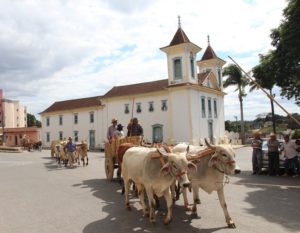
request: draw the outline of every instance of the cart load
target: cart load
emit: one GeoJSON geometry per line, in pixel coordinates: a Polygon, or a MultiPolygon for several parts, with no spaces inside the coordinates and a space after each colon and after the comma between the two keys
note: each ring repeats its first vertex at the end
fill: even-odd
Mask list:
{"type": "MultiPolygon", "coordinates": [[[[114,169],[119,168],[119,165],[117,159],[117,154],[119,146],[124,143],[130,143],[136,145],[141,145],[142,141],[142,136],[129,136],[131,137],[118,138],[105,143],[105,171],[107,179],[107,180],[111,181],[113,178],[114,173],[114,169]]],[[[120,176],[120,174],[116,174],[119,176],[120,176]]]]}

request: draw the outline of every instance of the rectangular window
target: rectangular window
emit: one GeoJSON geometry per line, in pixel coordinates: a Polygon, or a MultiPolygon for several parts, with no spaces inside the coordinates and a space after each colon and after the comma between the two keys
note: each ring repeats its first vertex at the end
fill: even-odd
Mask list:
{"type": "Polygon", "coordinates": [[[217,118],[218,117],[217,106],[217,101],[215,98],[213,102],[214,106],[213,104],[214,108],[214,117],[217,118]]]}
{"type": "Polygon", "coordinates": [[[149,104],[149,112],[153,112],[154,110],[154,105],[153,101],[150,101],[149,104]]]}
{"type": "Polygon", "coordinates": [[[50,142],[50,132],[47,132],[46,135],[46,141],[49,142],[50,142]]]}
{"type": "Polygon", "coordinates": [[[136,105],[137,109],[136,111],[137,113],[141,113],[142,112],[141,103],[137,103],[136,105]]]}
{"type": "Polygon", "coordinates": [[[50,126],[50,118],[48,116],[46,119],[46,126],[50,126]]]}
{"type": "Polygon", "coordinates": [[[181,80],[182,78],[182,63],[180,58],[176,58],[173,60],[174,72],[174,80],[181,80]]]}
{"type": "Polygon", "coordinates": [[[59,133],[59,140],[63,140],[63,132],[61,130],[59,133]]]}
{"type": "Polygon", "coordinates": [[[63,125],[63,116],[61,114],[59,117],[59,125],[63,125]]]}
{"type": "Polygon", "coordinates": [[[212,109],[211,102],[211,98],[208,98],[208,117],[211,118],[212,116],[212,109]]]}
{"type": "Polygon", "coordinates": [[[74,131],[74,141],[77,142],[78,142],[78,136],[79,132],[78,131],[74,131]]]}
{"type": "Polygon", "coordinates": [[[125,108],[124,112],[125,114],[129,114],[129,104],[125,104],[125,108]]]}
{"type": "Polygon", "coordinates": [[[201,97],[201,106],[202,114],[202,118],[205,118],[206,116],[206,112],[205,101],[205,97],[201,97]]]}
{"type": "Polygon", "coordinates": [[[167,111],[168,107],[167,106],[167,100],[162,100],[162,105],[161,110],[163,111],[167,111]]]}
{"type": "Polygon", "coordinates": [[[94,123],[94,112],[90,112],[90,123],[94,123]]]}
{"type": "Polygon", "coordinates": [[[194,59],[193,55],[191,52],[190,59],[190,63],[191,71],[191,75],[194,80],[195,77],[195,72],[194,59]]]}
{"type": "Polygon", "coordinates": [[[74,115],[74,124],[78,124],[78,114],[76,112],[74,115]]]}

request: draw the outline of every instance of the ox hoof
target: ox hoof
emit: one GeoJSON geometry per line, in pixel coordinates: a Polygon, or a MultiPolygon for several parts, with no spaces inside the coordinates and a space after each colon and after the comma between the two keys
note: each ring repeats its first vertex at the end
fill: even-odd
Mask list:
{"type": "Polygon", "coordinates": [[[197,212],[192,211],[191,216],[193,218],[199,218],[199,216],[198,216],[197,212]]]}
{"type": "Polygon", "coordinates": [[[128,203],[126,206],[127,211],[128,210],[131,211],[131,207],[128,203]]]}
{"type": "Polygon", "coordinates": [[[165,224],[163,225],[167,225],[170,224],[171,220],[172,219],[169,219],[165,218],[163,222],[165,224]]]}
{"type": "Polygon", "coordinates": [[[201,204],[201,203],[200,199],[195,199],[194,202],[196,204],[201,204]]]}
{"type": "Polygon", "coordinates": [[[185,206],[185,211],[192,211],[192,208],[188,206],[185,206]]]}
{"type": "Polygon", "coordinates": [[[154,219],[150,219],[150,223],[155,224],[156,224],[156,220],[154,219]]]}
{"type": "Polygon", "coordinates": [[[228,228],[236,228],[236,226],[234,222],[230,222],[232,223],[228,223],[228,228]]]}

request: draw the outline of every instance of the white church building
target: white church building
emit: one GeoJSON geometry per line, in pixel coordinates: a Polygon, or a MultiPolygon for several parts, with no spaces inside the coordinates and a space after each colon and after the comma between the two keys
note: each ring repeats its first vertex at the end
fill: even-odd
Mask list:
{"type": "Polygon", "coordinates": [[[164,142],[170,144],[175,144],[179,142],[186,142],[197,145],[206,138],[215,143],[221,143],[225,134],[224,113],[224,96],[222,78],[222,68],[225,62],[216,55],[209,43],[200,60],[196,60],[197,53],[201,51],[200,47],[190,41],[179,23],[178,29],[169,45],[160,48],[166,55],[168,74],[167,79],[121,86],[115,86],[104,95],[92,97],[55,102],[41,113],[42,125],[42,140],[44,146],[49,146],[52,140],[62,139],[71,136],[77,141],[87,140],[91,148],[99,148],[106,140],[107,129],[111,124],[111,119],[115,117],[124,127],[125,134],[127,131],[126,126],[132,117],[137,117],[144,130],[144,141],[149,142],[164,142]]]}

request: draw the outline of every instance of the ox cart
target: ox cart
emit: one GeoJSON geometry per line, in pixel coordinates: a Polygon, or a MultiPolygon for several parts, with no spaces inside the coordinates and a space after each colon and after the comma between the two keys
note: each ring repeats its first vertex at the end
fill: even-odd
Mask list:
{"type": "MultiPolygon", "coordinates": [[[[113,179],[114,173],[114,169],[118,169],[119,167],[117,156],[118,149],[121,144],[126,143],[131,143],[135,145],[141,145],[142,140],[142,136],[133,136],[129,137],[119,138],[105,143],[105,170],[106,176],[108,181],[111,181],[113,179]]],[[[120,176],[120,174],[117,175],[120,176]]]]}

